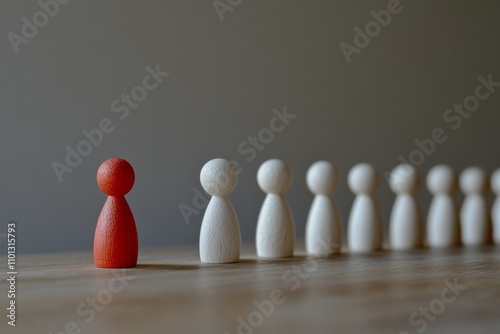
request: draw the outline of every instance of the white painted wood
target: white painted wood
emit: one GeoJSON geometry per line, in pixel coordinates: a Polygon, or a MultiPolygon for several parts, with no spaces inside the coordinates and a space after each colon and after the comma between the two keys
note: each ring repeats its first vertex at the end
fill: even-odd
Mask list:
{"type": "Polygon", "coordinates": [[[228,197],[235,187],[237,183],[238,177],[235,166],[230,162],[224,159],[213,159],[205,164],[200,173],[200,179],[202,186],[212,197],[208,205],[203,218],[200,234],[200,244],[199,249],[201,261],[207,263],[231,263],[238,262],[240,257],[241,241],[241,237],[238,219],[234,209],[228,197]]]}
{"type": "Polygon", "coordinates": [[[260,187],[267,194],[259,214],[256,231],[256,248],[258,257],[267,257],[276,258],[289,257],[293,256],[295,237],[293,217],[287,202],[283,195],[292,183],[292,175],[289,167],[282,160],[272,159],[263,163],[260,167],[257,174],[257,180],[260,187]]]}
{"type": "Polygon", "coordinates": [[[471,167],[464,170],[460,176],[460,188],[465,195],[465,199],[460,212],[461,230],[462,244],[469,246],[475,246],[487,244],[491,241],[491,224],[488,207],[485,195],[488,187],[488,178],[485,171],[478,167],[471,167]]]}
{"type": "Polygon", "coordinates": [[[429,247],[450,247],[460,244],[460,227],[457,209],[454,202],[453,194],[456,190],[456,176],[454,172],[449,166],[443,165],[438,165],[431,169],[427,177],[427,185],[428,189],[434,196],[429,209],[427,220],[427,242],[429,247]]]}
{"type": "Polygon", "coordinates": [[[491,188],[494,194],[496,194],[496,198],[493,205],[491,215],[493,227],[493,239],[496,244],[500,244],[500,169],[498,169],[491,175],[491,188]]]}
{"type": "Polygon", "coordinates": [[[348,177],[348,183],[351,190],[356,196],[352,207],[348,223],[348,246],[350,252],[370,252],[382,249],[383,241],[383,230],[380,212],[375,200],[374,195],[379,183],[379,178],[375,169],[369,164],[364,163],[354,166],[351,170],[348,177]]]}
{"type": "Polygon", "coordinates": [[[337,187],[339,182],[338,171],[331,163],[324,161],[318,161],[311,166],[308,171],[306,177],[306,182],[310,190],[315,196],[308,215],[306,226],[305,241],[307,253],[314,256],[323,257],[327,257],[331,255],[340,253],[342,241],[341,223],[339,214],[336,205],[330,196],[337,187]]]}
{"type": "Polygon", "coordinates": [[[392,172],[390,178],[390,186],[396,197],[392,210],[389,225],[389,239],[391,248],[397,250],[405,250],[418,248],[422,246],[423,242],[423,225],[421,212],[416,198],[416,194],[419,183],[419,177],[415,168],[408,164],[403,164],[396,167],[392,172]]]}

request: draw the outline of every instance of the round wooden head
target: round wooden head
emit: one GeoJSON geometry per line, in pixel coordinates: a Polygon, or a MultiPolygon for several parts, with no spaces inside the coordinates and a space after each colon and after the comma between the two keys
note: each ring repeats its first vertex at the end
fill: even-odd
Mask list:
{"type": "Polygon", "coordinates": [[[379,178],[377,172],[373,166],[369,164],[365,163],[361,163],[354,166],[350,171],[348,177],[348,184],[352,192],[357,195],[362,194],[371,194],[375,192],[379,185],[379,178]]]}
{"type": "Polygon", "coordinates": [[[487,192],[489,182],[487,174],[482,168],[476,167],[469,167],[462,172],[459,179],[459,184],[461,189],[464,194],[479,194],[487,192]]]}
{"type": "Polygon", "coordinates": [[[227,197],[234,189],[238,180],[238,173],[233,163],[224,159],[219,158],[208,161],[203,167],[200,173],[200,181],[204,190],[212,196],[227,197]]]}
{"type": "Polygon", "coordinates": [[[401,164],[394,168],[390,175],[389,185],[394,193],[398,194],[411,193],[415,193],[419,185],[420,180],[419,175],[415,168],[409,164],[401,164]]]}
{"type": "Polygon", "coordinates": [[[103,192],[110,196],[123,196],[131,190],[135,180],[135,174],[132,166],[126,160],[118,158],[112,158],[103,162],[100,166],[97,172],[97,181],[98,185],[103,192]]]}
{"type": "Polygon", "coordinates": [[[337,187],[339,183],[339,178],[338,171],[330,162],[324,161],[318,161],[311,165],[306,175],[306,182],[308,187],[313,194],[318,195],[324,195],[329,196],[337,187]]]}
{"type": "Polygon", "coordinates": [[[491,179],[491,188],[494,193],[500,196],[500,168],[499,168],[492,174],[491,179]]]}
{"type": "Polygon", "coordinates": [[[257,180],[258,184],[262,190],[266,193],[278,194],[282,194],[288,189],[292,182],[292,174],[290,168],[283,161],[276,159],[272,159],[266,161],[259,167],[257,175],[257,180]]]}
{"type": "Polygon", "coordinates": [[[456,176],[454,170],[450,167],[446,165],[439,165],[432,168],[429,172],[427,176],[427,186],[429,190],[433,195],[442,194],[449,194],[453,192],[456,188],[456,176]]]}

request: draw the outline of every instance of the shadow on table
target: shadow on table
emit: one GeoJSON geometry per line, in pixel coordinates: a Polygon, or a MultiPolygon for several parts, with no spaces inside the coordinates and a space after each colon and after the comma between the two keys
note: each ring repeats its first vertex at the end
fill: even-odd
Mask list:
{"type": "Polygon", "coordinates": [[[136,268],[136,269],[149,270],[191,270],[198,269],[202,268],[202,264],[198,265],[194,264],[193,265],[173,264],[138,264],[136,268]]]}

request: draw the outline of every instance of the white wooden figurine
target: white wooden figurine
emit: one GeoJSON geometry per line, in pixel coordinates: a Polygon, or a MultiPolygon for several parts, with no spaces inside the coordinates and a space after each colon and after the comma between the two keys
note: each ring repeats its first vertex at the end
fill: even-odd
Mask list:
{"type": "Polygon", "coordinates": [[[491,177],[491,187],[492,191],[496,194],[496,198],[494,203],[492,209],[491,215],[493,224],[493,239],[496,244],[500,244],[500,169],[497,169],[491,177]]]}
{"type": "Polygon", "coordinates": [[[341,224],[339,214],[335,204],[330,197],[338,185],[339,181],[338,170],[330,163],[326,161],[319,161],[310,166],[306,176],[306,182],[309,189],[315,196],[308,215],[306,226],[305,241],[307,253],[314,256],[326,257],[331,255],[340,253],[342,240],[341,231],[341,224]]]}
{"type": "Polygon", "coordinates": [[[349,173],[348,179],[348,183],[351,190],[356,196],[351,211],[348,223],[348,247],[351,252],[367,252],[381,250],[383,245],[383,229],[381,215],[375,199],[374,194],[379,184],[379,178],[375,169],[369,164],[363,163],[353,167],[349,173]]]}
{"type": "Polygon", "coordinates": [[[389,224],[389,239],[391,248],[397,250],[407,250],[421,247],[423,243],[423,225],[421,212],[416,199],[416,194],[419,184],[419,176],[415,168],[408,164],[401,164],[394,169],[391,174],[389,183],[392,190],[397,196],[393,206],[389,224]]]}
{"type": "Polygon", "coordinates": [[[231,263],[238,262],[240,257],[241,237],[238,219],[233,207],[228,197],[230,193],[234,190],[238,180],[238,176],[235,166],[230,162],[224,159],[213,159],[205,164],[200,173],[200,180],[202,186],[212,197],[206,209],[201,226],[200,239],[200,258],[202,262],[209,263],[231,263]]]}
{"type": "Polygon", "coordinates": [[[268,257],[281,258],[293,256],[295,235],[293,217],[287,202],[283,195],[291,184],[292,180],[291,170],[282,160],[272,159],[263,163],[260,167],[257,174],[257,180],[260,187],[267,194],[262,206],[258,219],[256,231],[256,248],[258,257],[268,257]]]}
{"type": "Polygon", "coordinates": [[[439,165],[432,168],[429,172],[427,178],[427,186],[429,190],[434,196],[429,209],[427,220],[427,241],[429,247],[450,247],[460,244],[460,227],[457,209],[454,202],[453,195],[456,190],[456,176],[454,172],[449,166],[443,165],[439,165]]]}
{"type": "Polygon", "coordinates": [[[465,196],[464,202],[460,211],[461,231],[462,244],[469,246],[474,246],[485,245],[491,241],[491,225],[490,214],[485,195],[488,188],[488,178],[485,171],[478,167],[471,167],[464,170],[460,176],[460,187],[465,196]]]}

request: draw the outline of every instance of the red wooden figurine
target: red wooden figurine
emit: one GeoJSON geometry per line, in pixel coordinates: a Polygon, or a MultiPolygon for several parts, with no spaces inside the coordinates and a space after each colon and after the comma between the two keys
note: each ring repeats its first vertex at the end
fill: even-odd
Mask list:
{"type": "Polygon", "coordinates": [[[131,165],[125,160],[117,158],[111,158],[102,163],[97,172],[97,183],[101,190],[108,195],[108,197],[99,216],[95,232],[94,241],[94,257],[95,265],[100,268],[124,268],[135,267],[137,263],[138,253],[138,236],[134,218],[131,210],[124,196],[131,190],[135,180],[135,174],[131,165]]]}

